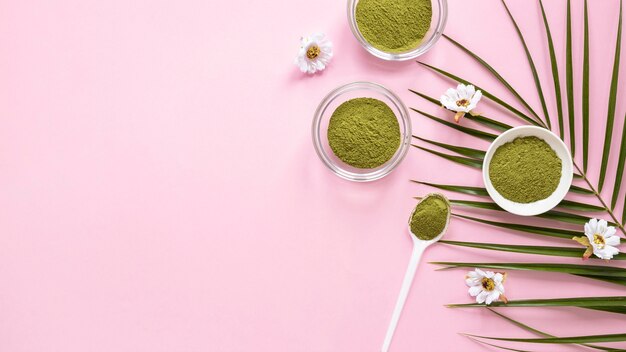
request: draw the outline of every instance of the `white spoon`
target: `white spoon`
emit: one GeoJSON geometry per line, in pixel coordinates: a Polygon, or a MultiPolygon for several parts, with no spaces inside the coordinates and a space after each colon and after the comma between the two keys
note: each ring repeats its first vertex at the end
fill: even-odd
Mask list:
{"type": "Polygon", "coordinates": [[[413,241],[413,251],[410,260],[396,304],[385,338],[382,348],[382,352],[388,351],[396,328],[407,297],[423,252],[427,247],[441,239],[447,230],[450,219],[450,204],[448,200],[444,195],[437,193],[430,193],[420,200],[412,212],[409,218],[409,224],[408,228],[410,236],[413,241]],[[414,213],[421,203],[430,197],[439,197],[447,204],[447,215],[446,224],[440,234],[436,237],[430,240],[425,240],[419,239],[416,235],[412,233],[410,223],[414,213]]]}

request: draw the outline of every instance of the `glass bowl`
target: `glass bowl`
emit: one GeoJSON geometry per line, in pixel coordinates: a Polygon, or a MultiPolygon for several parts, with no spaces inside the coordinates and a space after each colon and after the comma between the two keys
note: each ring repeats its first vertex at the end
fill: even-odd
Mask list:
{"type": "Polygon", "coordinates": [[[447,4],[447,0],[432,0],[432,17],[430,27],[419,46],[411,50],[398,53],[392,53],[383,51],[374,47],[363,37],[358,28],[355,14],[357,4],[359,0],[348,0],[348,20],[353,34],[360,43],[368,52],[377,57],[385,60],[396,61],[403,61],[413,59],[427,52],[439,39],[442,35],[446,24],[448,11],[447,4]]]}
{"type": "Polygon", "coordinates": [[[312,126],[312,136],[316,152],[324,164],[338,176],[350,181],[365,182],[377,180],[387,175],[396,168],[406,155],[410,146],[411,134],[411,124],[408,111],[398,96],[384,86],[370,82],[354,82],[339,87],[330,92],[320,103],[315,113],[312,126]],[[337,107],[344,102],[351,99],[361,97],[374,98],[384,102],[389,106],[398,120],[400,131],[400,145],[391,159],[384,164],[376,168],[370,169],[355,168],[345,163],[335,156],[328,142],[327,133],[330,118],[337,107]]]}

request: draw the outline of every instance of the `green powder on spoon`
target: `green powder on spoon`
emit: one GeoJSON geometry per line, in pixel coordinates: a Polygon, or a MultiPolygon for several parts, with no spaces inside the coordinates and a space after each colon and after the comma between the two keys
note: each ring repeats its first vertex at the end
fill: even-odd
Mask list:
{"type": "Polygon", "coordinates": [[[330,118],[327,134],[329,144],[334,154],[345,163],[353,167],[367,169],[379,167],[391,159],[400,145],[401,138],[398,120],[389,106],[382,101],[372,98],[356,98],[347,101],[338,106],[330,118]]]}
{"type": "Polygon", "coordinates": [[[428,241],[433,239],[440,235],[444,230],[448,221],[450,213],[450,209],[448,201],[444,196],[437,194],[431,194],[418,203],[412,215],[409,223],[411,231],[417,238],[428,241]]]}
{"type": "Polygon", "coordinates": [[[384,52],[399,53],[411,50],[419,46],[430,27],[432,18],[432,7],[431,0],[359,0],[356,6],[355,17],[358,29],[367,42],[376,48],[384,52]]]}
{"type": "Polygon", "coordinates": [[[543,140],[536,137],[520,137],[499,147],[494,153],[489,166],[489,177],[493,187],[505,198],[516,203],[531,203],[548,198],[557,188],[561,180],[562,161],[553,149],[543,140]]]}

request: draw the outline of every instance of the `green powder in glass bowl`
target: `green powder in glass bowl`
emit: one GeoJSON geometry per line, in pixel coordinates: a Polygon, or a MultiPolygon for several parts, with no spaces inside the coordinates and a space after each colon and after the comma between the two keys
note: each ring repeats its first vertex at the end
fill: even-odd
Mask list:
{"type": "Polygon", "coordinates": [[[382,51],[392,53],[402,53],[413,49],[419,46],[431,26],[432,16],[432,5],[431,0],[359,0],[356,5],[355,18],[358,30],[369,44],[382,51]]]}
{"type": "Polygon", "coordinates": [[[540,138],[532,137],[519,137],[510,142],[504,144],[495,151],[489,165],[489,179],[498,193],[508,200],[519,203],[530,203],[545,199],[551,196],[557,188],[560,182],[562,170],[562,161],[550,145],[540,138]]]}
{"type": "Polygon", "coordinates": [[[370,98],[356,98],[346,101],[337,107],[330,118],[327,133],[328,142],[334,154],[345,163],[355,168],[372,169],[381,166],[391,159],[399,147],[401,142],[400,126],[394,113],[388,105],[378,99],[370,98]]]}

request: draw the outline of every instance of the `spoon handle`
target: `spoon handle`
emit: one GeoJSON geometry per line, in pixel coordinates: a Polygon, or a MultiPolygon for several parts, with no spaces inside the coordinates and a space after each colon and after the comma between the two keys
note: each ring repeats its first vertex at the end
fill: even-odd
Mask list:
{"type": "Polygon", "coordinates": [[[415,243],[410,260],[396,304],[390,321],[382,348],[382,352],[387,352],[389,348],[402,311],[412,284],[419,262],[425,247],[415,243]]]}

